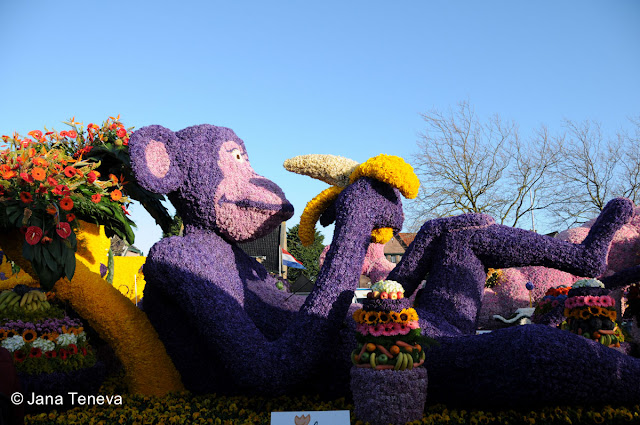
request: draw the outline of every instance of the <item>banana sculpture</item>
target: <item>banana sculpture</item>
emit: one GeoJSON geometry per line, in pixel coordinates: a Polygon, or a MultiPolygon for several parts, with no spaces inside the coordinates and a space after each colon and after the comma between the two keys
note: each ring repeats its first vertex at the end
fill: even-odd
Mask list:
{"type": "MultiPolygon", "coordinates": [[[[315,236],[315,224],[326,209],[333,204],[342,190],[361,177],[369,177],[396,187],[407,199],[412,199],[417,196],[420,183],[411,166],[400,157],[382,154],[372,158],[361,164],[353,160],[339,156],[331,155],[310,154],[298,156],[288,159],[284,163],[284,167],[289,171],[314,178],[330,184],[331,187],[322,192],[310,201],[305,208],[301,216],[299,228],[299,238],[304,246],[308,246],[313,243],[315,236]]],[[[372,231],[372,242],[384,244],[390,240],[393,235],[392,228],[379,228],[372,231]]]]}

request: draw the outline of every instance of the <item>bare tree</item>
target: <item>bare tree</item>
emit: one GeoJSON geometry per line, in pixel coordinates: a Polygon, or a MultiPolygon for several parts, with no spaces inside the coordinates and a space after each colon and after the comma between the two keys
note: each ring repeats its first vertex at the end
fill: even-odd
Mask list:
{"type": "Polygon", "coordinates": [[[546,129],[542,128],[537,135],[541,143],[523,145],[520,140],[517,127],[512,123],[504,123],[497,115],[482,123],[467,102],[461,102],[457,109],[446,114],[436,111],[421,115],[426,123],[426,130],[418,144],[420,151],[413,156],[413,163],[422,184],[418,199],[410,204],[408,210],[415,228],[419,223],[431,218],[471,212],[491,214],[500,223],[515,226],[531,211],[548,208],[548,204],[543,193],[553,186],[548,177],[548,170],[556,166],[560,145],[556,140],[551,140],[546,129]]]}
{"type": "Polygon", "coordinates": [[[640,201],[640,116],[629,120],[634,127],[632,135],[627,131],[621,132],[622,141],[624,148],[624,152],[621,159],[622,170],[621,181],[622,179],[621,187],[617,190],[623,196],[629,198],[637,205],[640,201]]]}
{"type": "Polygon", "coordinates": [[[623,195],[620,182],[621,170],[621,155],[623,140],[619,134],[614,138],[605,139],[599,123],[587,120],[581,123],[576,123],[570,120],[566,120],[567,135],[563,148],[563,160],[557,168],[555,173],[558,184],[558,191],[555,195],[554,203],[551,208],[555,216],[554,222],[560,226],[570,227],[584,222],[594,217],[601,211],[608,201],[614,197],[623,195]]]}

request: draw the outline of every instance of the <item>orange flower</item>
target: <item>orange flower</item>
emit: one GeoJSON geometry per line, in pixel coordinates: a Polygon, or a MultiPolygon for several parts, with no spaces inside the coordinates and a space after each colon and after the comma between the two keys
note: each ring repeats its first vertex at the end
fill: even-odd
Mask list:
{"type": "Polygon", "coordinates": [[[10,170],[10,171],[3,172],[2,177],[4,180],[8,180],[16,176],[18,174],[14,171],[10,170]]]}
{"type": "Polygon", "coordinates": [[[101,200],[101,194],[95,194],[91,196],[91,201],[95,203],[99,203],[101,200]]]}
{"type": "Polygon", "coordinates": [[[46,173],[44,169],[38,167],[34,167],[36,168],[33,168],[31,174],[35,180],[40,181],[44,181],[46,178],[46,173]]]}
{"type": "Polygon", "coordinates": [[[42,131],[38,130],[35,130],[31,131],[27,134],[33,137],[38,140],[41,139],[43,134],[42,131]]]}
{"type": "Polygon", "coordinates": [[[74,204],[71,198],[67,197],[66,197],[60,200],[60,206],[63,210],[68,211],[69,211],[73,208],[74,204]]]}
{"type": "Polygon", "coordinates": [[[122,192],[118,189],[116,189],[111,192],[111,199],[114,201],[119,201],[122,197],[122,192]]]}
{"type": "Polygon", "coordinates": [[[74,130],[70,130],[72,131],[68,131],[68,136],[71,138],[76,138],[77,136],[77,132],[74,130]]]}
{"type": "Polygon", "coordinates": [[[46,167],[48,166],[48,162],[43,158],[39,157],[33,160],[33,163],[38,166],[46,167]]]}
{"type": "Polygon", "coordinates": [[[33,197],[30,193],[26,192],[21,192],[20,194],[20,198],[23,203],[27,204],[32,202],[33,201],[33,197]]]}
{"type": "Polygon", "coordinates": [[[28,155],[31,159],[36,154],[36,150],[34,148],[30,148],[28,151],[28,155]]]}
{"type": "Polygon", "coordinates": [[[55,216],[57,212],[57,210],[53,204],[49,204],[46,209],[46,212],[51,215],[53,215],[55,216]]]}
{"type": "Polygon", "coordinates": [[[117,184],[118,182],[118,178],[113,174],[111,174],[110,173],[109,178],[114,184],[117,184]]]}

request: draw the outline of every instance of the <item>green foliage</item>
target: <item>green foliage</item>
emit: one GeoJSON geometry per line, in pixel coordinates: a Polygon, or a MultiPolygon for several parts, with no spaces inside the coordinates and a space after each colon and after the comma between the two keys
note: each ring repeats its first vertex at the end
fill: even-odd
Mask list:
{"type": "Polygon", "coordinates": [[[316,231],[314,243],[308,247],[303,246],[298,236],[298,231],[299,225],[295,225],[287,231],[287,251],[291,254],[305,266],[306,270],[289,268],[287,278],[290,282],[294,282],[302,274],[314,283],[319,273],[319,267],[318,260],[325,246],[323,243],[324,237],[320,232],[316,231]]]}
{"type": "Polygon", "coordinates": [[[183,222],[181,218],[178,214],[175,214],[173,218],[170,226],[168,230],[163,229],[163,238],[168,237],[174,236],[178,236],[182,230],[183,222]]]}

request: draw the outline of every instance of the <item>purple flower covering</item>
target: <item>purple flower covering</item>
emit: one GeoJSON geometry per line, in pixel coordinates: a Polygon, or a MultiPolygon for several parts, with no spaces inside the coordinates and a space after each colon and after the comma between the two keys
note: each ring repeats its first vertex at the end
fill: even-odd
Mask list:
{"type": "Polygon", "coordinates": [[[363,302],[363,309],[366,311],[394,311],[399,312],[404,309],[408,309],[413,307],[413,300],[409,298],[395,299],[384,299],[377,298],[373,299],[365,299],[363,302]]]}
{"type": "MultiPolygon", "coordinates": [[[[356,345],[351,303],[369,244],[372,229],[382,227],[402,228],[403,214],[398,191],[385,184],[363,177],[345,189],[321,220],[335,220],[334,238],[313,290],[306,300],[275,289],[275,281],[260,264],[243,253],[234,243],[265,235],[294,212],[278,186],[252,171],[243,142],[229,129],[201,124],[175,133],[158,126],[146,127],[133,134],[130,151],[138,180],[148,189],[167,194],[185,223],[185,237],[165,238],[153,246],[145,265],[145,310],[171,355],[188,389],[199,392],[279,394],[283,393],[347,391],[350,365],[349,354],[356,345]],[[166,145],[164,149],[156,143],[150,151],[146,149],[152,140],[166,145]],[[161,164],[149,164],[155,156],[161,164]]],[[[545,326],[523,326],[474,337],[477,314],[481,304],[487,267],[497,268],[538,265],[559,269],[582,276],[596,276],[602,273],[612,235],[631,217],[632,203],[618,198],[607,205],[582,244],[575,244],[500,225],[486,215],[474,214],[427,221],[389,278],[403,283],[407,297],[414,297],[423,333],[441,340],[442,345],[428,351],[426,366],[430,376],[430,393],[434,399],[531,405],[532,400],[543,402],[623,402],[640,400],[640,362],[587,339],[545,326]],[[415,295],[415,290],[428,273],[428,284],[415,295]],[[586,363],[592,373],[581,373],[586,363]]]]}
{"type": "Polygon", "coordinates": [[[93,366],[66,373],[62,372],[45,373],[37,375],[32,375],[20,373],[19,378],[21,382],[22,390],[26,400],[30,400],[32,393],[36,395],[62,395],[66,404],[63,406],[36,406],[38,405],[29,406],[25,405],[28,413],[33,413],[50,410],[55,407],[58,411],[73,407],[70,402],[69,391],[73,391],[83,395],[93,394],[97,394],[100,387],[106,375],[106,368],[103,362],[98,361],[93,366]]]}
{"type": "Polygon", "coordinates": [[[426,400],[428,383],[427,370],[422,367],[401,371],[383,370],[379,371],[370,369],[353,367],[351,371],[351,387],[354,403],[354,410],[356,418],[374,425],[402,424],[422,419],[426,400]]]}

